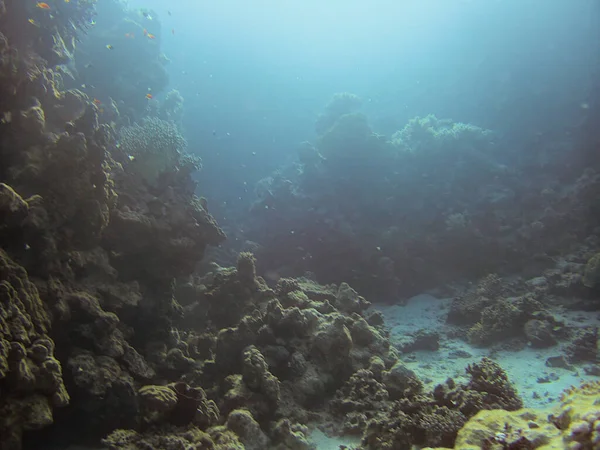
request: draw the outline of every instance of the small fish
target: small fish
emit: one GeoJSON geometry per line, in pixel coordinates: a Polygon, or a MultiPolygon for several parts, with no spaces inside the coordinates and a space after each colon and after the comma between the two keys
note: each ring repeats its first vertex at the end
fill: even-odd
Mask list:
{"type": "Polygon", "coordinates": [[[171,13],[171,11],[167,11],[169,16],[173,15],[171,13]]]}
{"type": "Polygon", "coordinates": [[[33,25],[37,27],[41,26],[40,25],[38,22],[31,18],[27,20],[29,21],[28,22],[33,25]]]}
{"type": "Polygon", "coordinates": [[[107,49],[112,50],[115,48],[110,44],[107,44],[106,47],[107,49]]]}
{"type": "Polygon", "coordinates": [[[89,24],[91,25],[89,26],[94,26],[96,25],[96,21],[92,19],[93,20],[90,20],[89,24]]]}
{"type": "Polygon", "coordinates": [[[51,9],[50,5],[48,3],[42,2],[37,2],[36,7],[42,9],[47,10],[51,9]]]}
{"type": "Polygon", "coordinates": [[[93,102],[95,105],[100,105],[102,102],[96,98],[95,99],[94,97],[93,102]]]}
{"type": "Polygon", "coordinates": [[[65,3],[70,3],[71,0],[64,0],[65,3]]]}
{"type": "Polygon", "coordinates": [[[147,33],[146,35],[148,39],[155,39],[155,35],[151,34],[152,33],[147,33]]]}
{"type": "Polygon", "coordinates": [[[133,39],[134,37],[134,33],[126,33],[125,36],[126,38],[133,39]]]}
{"type": "Polygon", "coordinates": [[[153,95],[149,93],[145,95],[145,98],[148,99],[152,99],[153,97],[153,95]]]}
{"type": "Polygon", "coordinates": [[[131,155],[128,155],[129,160],[131,161],[135,160],[135,156],[131,155]]]}
{"type": "Polygon", "coordinates": [[[175,34],[175,30],[174,27],[171,31],[173,35],[175,34]]]}
{"type": "Polygon", "coordinates": [[[88,63],[84,65],[84,67],[85,69],[89,69],[94,67],[92,63],[88,63]]]}

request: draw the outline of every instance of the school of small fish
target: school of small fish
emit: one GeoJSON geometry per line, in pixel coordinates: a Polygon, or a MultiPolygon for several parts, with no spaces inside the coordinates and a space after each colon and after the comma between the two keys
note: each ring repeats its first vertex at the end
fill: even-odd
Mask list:
{"type": "MultiPolygon", "coordinates": [[[[44,10],[50,10],[53,8],[46,2],[37,2],[35,6],[39,9],[44,10]]],[[[144,27],[143,32],[145,37],[151,40],[156,39],[156,35],[150,32],[144,27]]],[[[103,112],[101,99],[93,98],[92,103],[100,108],[100,112],[103,112]]],[[[140,10],[141,15],[148,20],[153,20],[153,18],[146,10],[140,10]]],[[[40,23],[36,20],[29,17],[28,22],[36,27],[40,27],[40,23]]],[[[126,39],[135,39],[135,33],[129,32],[124,35],[126,39]]],[[[115,47],[109,43],[104,46],[109,50],[114,50],[115,47]]],[[[149,100],[153,99],[153,95],[150,93],[146,93],[145,98],[149,100]]],[[[84,65],[86,69],[93,68],[92,63],[84,65]]],[[[175,29],[171,28],[171,34],[175,36],[175,29]]],[[[71,3],[71,0],[63,0],[65,4],[71,3]]],[[[89,25],[94,26],[96,22],[92,20],[89,25]]],[[[172,15],[171,11],[167,11],[168,15],[172,15]]],[[[87,87],[86,85],[82,85],[83,89],[87,87]]]]}

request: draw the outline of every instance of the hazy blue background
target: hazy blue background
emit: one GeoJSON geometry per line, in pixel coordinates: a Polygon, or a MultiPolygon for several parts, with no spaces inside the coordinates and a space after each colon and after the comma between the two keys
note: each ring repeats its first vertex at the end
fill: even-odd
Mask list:
{"type": "Polygon", "coordinates": [[[389,135],[403,126],[409,118],[430,113],[496,130],[507,143],[526,152],[529,145],[561,138],[582,120],[593,83],[599,80],[600,37],[599,32],[600,7],[597,0],[412,0],[366,1],[348,0],[228,0],[129,1],[130,6],[155,9],[162,26],[160,37],[164,51],[170,59],[171,87],[178,89],[185,98],[185,132],[191,150],[200,154],[204,162],[201,187],[219,221],[224,221],[222,203],[245,205],[250,201],[254,183],[294,156],[297,143],[313,139],[315,118],[335,92],[349,91],[362,97],[374,130],[389,135]]]}

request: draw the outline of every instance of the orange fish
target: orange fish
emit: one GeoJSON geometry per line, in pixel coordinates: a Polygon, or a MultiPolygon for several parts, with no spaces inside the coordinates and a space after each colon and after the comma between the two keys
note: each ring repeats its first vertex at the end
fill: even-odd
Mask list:
{"type": "Polygon", "coordinates": [[[152,99],[153,97],[153,95],[149,93],[144,96],[148,99],[152,99]]]}
{"type": "Polygon", "coordinates": [[[50,5],[44,2],[38,2],[36,5],[38,8],[47,10],[51,9],[50,5]]]}
{"type": "Polygon", "coordinates": [[[143,33],[146,37],[148,34],[148,33],[147,29],[143,29],[143,33]]]}
{"type": "Polygon", "coordinates": [[[94,97],[93,102],[96,105],[100,105],[102,102],[99,100],[95,98],[94,97]]]}
{"type": "Polygon", "coordinates": [[[155,35],[151,34],[152,33],[147,33],[146,36],[150,39],[155,39],[155,35]]]}

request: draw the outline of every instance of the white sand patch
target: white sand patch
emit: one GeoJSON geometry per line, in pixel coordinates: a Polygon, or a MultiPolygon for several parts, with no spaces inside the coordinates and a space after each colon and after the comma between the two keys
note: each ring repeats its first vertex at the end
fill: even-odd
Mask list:
{"type": "MultiPolygon", "coordinates": [[[[501,351],[490,355],[490,350],[476,348],[459,339],[453,340],[441,337],[439,351],[419,351],[403,355],[403,360],[407,367],[414,371],[429,389],[451,377],[460,383],[469,379],[465,371],[467,365],[478,361],[484,356],[488,356],[499,364],[504,369],[521,396],[526,407],[536,407],[547,406],[557,401],[559,394],[569,386],[579,384],[583,381],[597,379],[597,377],[587,376],[580,367],[570,370],[545,366],[547,357],[562,355],[560,346],[543,349],[526,348],[517,352],[501,351]],[[537,379],[544,379],[545,383],[540,383],[537,379]]],[[[382,312],[390,332],[392,343],[397,342],[409,333],[422,329],[439,332],[442,336],[451,329],[445,322],[451,299],[439,299],[426,294],[411,298],[405,306],[391,305],[378,305],[373,308],[382,312]]],[[[571,324],[580,326],[590,324],[598,324],[598,320],[582,321],[581,316],[573,320],[578,314],[564,313],[560,317],[561,321],[571,315],[571,324]]]]}
{"type": "Polygon", "coordinates": [[[341,446],[345,446],[349,448],[354,448],[351,446],[358,446],[360,443],[360,439],[356,438],[346,437],[330,437],[318,429],[314,429],[311,433],[309,437],[310,442],[315,445],[317,450],[339,450],[341,446]]]}

